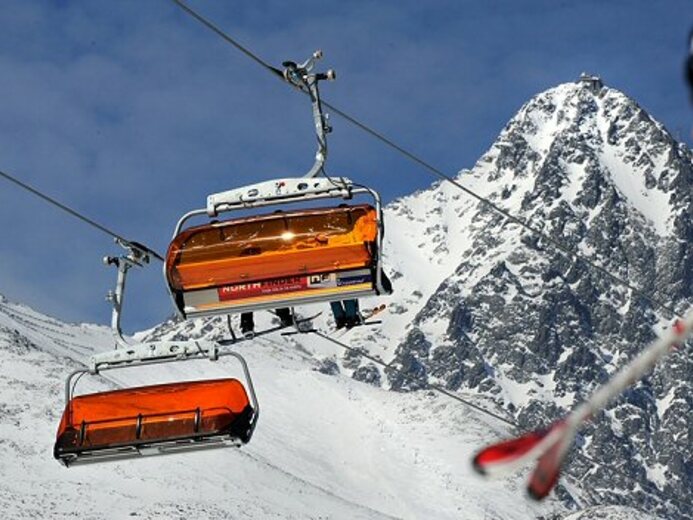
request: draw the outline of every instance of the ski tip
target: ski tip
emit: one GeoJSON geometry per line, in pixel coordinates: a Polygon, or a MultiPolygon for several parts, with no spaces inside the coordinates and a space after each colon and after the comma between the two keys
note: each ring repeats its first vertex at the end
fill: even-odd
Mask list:
{"type": "Polygon", "coordinates": [[[530,477],[527,488],[527,491],[530,497],[538,501],[543,500],[557,484],[564,461],[575,436],[575,429],[571,428],[567,428],[562,431],[560,435],[552,442],[539,458],[536,466],[530,477]]]}
{"type": "Polygon", "coordinates": [[[542,500],[546,497],[544,496],[540,496],[540,494],[530,485],[528,485],[526,489],[528,497],[533,500],[538,502],[542,500]]]}
{"type": "Polygon", "coordinates": [[[546,491],[542,491],[528,484],[527,491],[527,495],[533,500],[539,502],[543,500],[548,494],[550,490],[553,486],[546,491]]]}
{"type": "Polygon", "coordinates": [[[543,467],[541,460],[531,476],[527,486],[527,492],[530,498],[537,501],[543,500],[557,484],[560,474],[562,459],[555,463],[551,464],[551,467],[543,467]]]}
{"type": "Polygon", "coordinates": [[[494,473],[503,473],[511,471],[516,465],[521,464],[533,454],[542,442],[555,426],[549,428],[525,434],[515,438],[490,445],[478,452],[472,459],[472,465],[475,471],[481,475],[488,476],[494,473]]]}

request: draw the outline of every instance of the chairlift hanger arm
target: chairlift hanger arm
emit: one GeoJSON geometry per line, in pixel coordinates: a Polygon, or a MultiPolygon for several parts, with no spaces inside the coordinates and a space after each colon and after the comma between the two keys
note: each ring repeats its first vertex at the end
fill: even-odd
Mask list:
{"type": "Polygon", "coordinates": [[[141,267],[150,262],[150,256],[153,252],[148,248],[140,244],[127,241],[123,239],[116,238],[115,242],[128,251],[127,254],[118,257],[108,256],[104,257],[103,261],[105,265],[115,265],[118,270],[116,286],[115,291],[109,291],[106,297],[107,301],[111,302],[113,308],[111,322],[112,333],[116,342],[116,349],[119,348],[129,349],[130,345],[124,338],[121,327],[121,318],[126,279],[128,270],[132,267],[136,266],[141,267]]]}
{"type": "Polygon", "coordinates": [[[316,50],[311,57],[301,64],[290,61],[283,62],[284,69],[283,74],[284,79],[290,84],[309,95],[311,99],[314,122],[317,138],[318,147],[315,157],[315,161],[312,167],[304,177],[309,178],[315,177],[323,170],[327,155],[327,135],[332,129],[328,123],[328,114],[323,112],[318,83],[322,80],[336,80],[336,73],[331,69],[324,73],[313,73],[316,61],[322,58],[322,51],[316,50]]]}
{"type": "Polygon", "coordinates": [[[317,82],[321,80],[334,80],[337,76],[332,69],[324,73],[310,74],[315,64],[322,56],[322,51],[317,51],[301,65],[291,61],[285,61],[283,71],[264,61],[231,37],[220,28],[188,6],[181,0],[171,0],[182,10],[212,31],[228,43],[276,77],[289,83],[305,94],[309,95],[313,104],[313,110],[318,141],[318,150],[315,163],[305,177],[314,177],[322,171],[327,154],[326,138],[325,134],[329,132],[327,121],[327,115],[323,114],[317,82]]]}

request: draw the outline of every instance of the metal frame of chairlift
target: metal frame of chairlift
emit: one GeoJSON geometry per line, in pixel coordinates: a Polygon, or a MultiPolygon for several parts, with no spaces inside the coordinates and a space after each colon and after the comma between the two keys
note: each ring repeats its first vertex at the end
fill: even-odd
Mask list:
{"type": "Polygon", "coordinates": [[[68,377],[65,384],[66,413],[70,413],[70,404],[75,394],[75,386],[81,376],[86,374],[95,375],[108,370],[129,367],[142,367],[165,363],[201,359],[217,360],[221,357],[228,356],[234,357],[241,365],[245,380],[245,386],[253,413],[246,439],[231,437],[227,434],[194,436],[167,440],[134,443],[129,445],[109,448],[89,449],[63,455],[59,459],[65,466],[140,456],[181,452],[227,446],[238,447],[250,440],[258,420],[260,408],[246,361],[239,353],[232,351],[222,351],[218,342],[193,340],[183,341],[165,341],[149,342],[133,345],[127,342],[123,336],[120,323],[127,272],[134,266],[141,266],[149,262],[149,256],[146,251],[138,249],[136,245],[118,242],[129,250],[129,254],[118,257],[105,257],[104,262],[108,265],[116,265],[118,274],[115,292],[109,292],[107,298],[113,305],[111,326],[116,345],[115,350],[93,355],[90,359],[87,368],[73,371],[68,377]]]}
{"type": "MultiPolygon", "coordinates": [[[[298,65],[293,62],[284,62],[284,78],[292,85],[310,95],[318,146],[313,167],[302,177],[294,177],[271,180],[209,195],[205,208],[190,211],[181,217],[174,229],[173,239],[181,232],[185,223],[193,217],[205,215],[212,219],[222,213],[253,208],[259,208],[273,205],[298,203],[322,199],[339,198],[346,200],[352,199],[356,195],[370,195],[374,201],[377,218],[377,228],[375,278],[374,290],[343,292],[335,296],[335,300],[354,299],[379,294],[388,294],[392,291],[383,285],[382,262],[382,239],[384,232],[384,221],[380,195],[373,189],[353,183],[350,179],[343,177],[331,178],[324,173],[324,166],[327,156],[327,134],[332,130],[328,123],[328,115],[323,112],[318,85],[320,80],[333,80],[337,77],[333,69],[323,73],[312,73],[316,61],[322,58],[322,51],[316,51],[308,60],[298,65]],[[316,176],[321,173],[325,174],[324,179],[316,176]]],[[[223,307],[202,310],[186,307],[181,311],[177,303],[175,294],[167,283],[168,292],[178,315],[182,318],[211,316],[271,309],[277,307],[277,302],[252,303],[247,305],[235,305],[232,309],[223,307]]],[[[326,301],[325,296],[307,296],[298,297],[287,302],[282,302],[280,306],[285,307],[326,301]]],[[[165,280],[167,265],[163,266],[165,280]]]]}

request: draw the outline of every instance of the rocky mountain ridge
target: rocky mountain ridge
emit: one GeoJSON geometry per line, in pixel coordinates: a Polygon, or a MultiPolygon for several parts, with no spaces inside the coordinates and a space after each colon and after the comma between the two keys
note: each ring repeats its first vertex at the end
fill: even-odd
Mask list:
{"type": "MultiPolygon", "coordinates": [[[[492,395],[495,402],[525,428],[536,428],[561,416],[655,337],[657,330],[673,317],[584,263],[568,258],[540,237],[503,218],[479,202],[462,199],[450,185],[438,185],[426,192],[390,205],[395,218],[411,218],[422,199],[436,200],[441,208],[426,224],[430,232],[419,235],[422,250],[443,252],[449,273],[408,317],[411,323],[399,340],[393,358],[395,366],[430,379],[450,389],[492,395]],[[451,223],[444,214],[455,214],[457,220],[451,223]]],[[[681,312],[693,302],[693,154],[627,96],[592,79],[558,86],[531,99],[507,125],[497,140],[471,171],[459,174],[458,181],[609,271],[681,312]]],[[[687,388],[693,378],[693,364],[683,351],[674,354],[585,430],[571,465],[595,503],[603,501],[649,507],[671,518],[684,518],[692,497],[690,433],[693,401],[687,388]]],[[[408,390],[420,387],[392,373],[388,380],[393,389],[408,390]]],[[[398,268],[404,278],[416,269],[398,268]]]]}

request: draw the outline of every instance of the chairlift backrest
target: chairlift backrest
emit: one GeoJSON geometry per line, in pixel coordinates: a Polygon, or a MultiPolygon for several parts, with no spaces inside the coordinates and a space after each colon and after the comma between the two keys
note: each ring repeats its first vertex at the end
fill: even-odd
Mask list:
{"type": "Polygon", "coordinates": [[[186,229],[174,239],[169,249],[166,268],[168,283],[174,290],[183,291],[228,285],[281,277],[328,272],[338,269],[361,268],[369,267],[373,261],[373,245],[377,237],[377,224],[374,207],[366,205],[328,208],[275,213],[248,218],[229,220],[186,229]]]}
{"type": "Polygon", "coordinates": [[[251,433],[250,423],[253,413],[248,396],[242,384],[236,379],[211,380],[164,384],[117,390],[73,397],[67,404],[58,429],[53,455],[67,465],[90,458],[121,455],[149,447],[154,449],[163,445],[184,445],[189,443],[223,439],[240,444],[248,441],[251,433]]]}
{"type": "Polygon", "coordinates": [[[203,210],[190,211],[179,223],[166,257],[165,275],[176,309],[183,318],[233,313],[355,298],[390,292],[383,288],[381,271],[382,211],[378,194],[367,188],[355,187],[345,178],[340,184],[329,179],[280,179],[209,196],[205,214],[212,216],[219,212],[329,198],[350,198],[355,194],[371,195],[376,205],[358,204],[274,212],[210,223],[183,229],[183,224],[190,217],[203,214],[203,210]]]}

